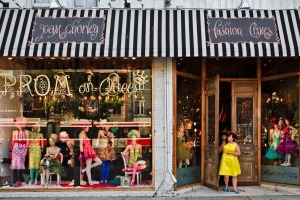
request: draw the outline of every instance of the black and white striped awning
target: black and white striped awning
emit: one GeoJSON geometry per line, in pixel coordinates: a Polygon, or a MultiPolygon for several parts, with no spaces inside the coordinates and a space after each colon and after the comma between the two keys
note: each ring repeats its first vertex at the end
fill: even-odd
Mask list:
{"type": "Polygon", "coordinates": [[[126,10],[56,10],[40,9],[34,10],[30,9],[26,10],[16,9],[1,9],[0,14],[0,56],[29,56],[74,57],[277,57],[300,56],[300,27],[299,10],[126,10]],[[30,44],[32,36],[33,27],[36,15],[43,17],[106,17],[104,36],[105,40],[104,44],[96,43],[50,43],[30,44]],[[207,16],[213,17],[234,18],[254,17],[263,18],[270,18],[274,17],[277,25],[280,43],[227,43],[209,44],[207,16]]]}

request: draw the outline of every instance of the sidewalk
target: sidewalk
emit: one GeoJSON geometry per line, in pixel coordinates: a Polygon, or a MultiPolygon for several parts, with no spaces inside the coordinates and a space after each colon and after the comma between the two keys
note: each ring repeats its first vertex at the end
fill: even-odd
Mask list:
{"type": "Polygon", "coordinates": [[[93,200],[137,200],[141,199],[145,200],[156,199],[161,200],[178,199],[192,200],[196,199],[211,200],[232,200],[230,199],[239,200],[293,200],[300,199],[300,188],[294,188],[284,187],[265,185],[260,186],[242,186],[238,187],[240,194],[236,194],[232,192],[223,192],[221,189],[218,191],[208,188],[205,186],[197,186],[191,189],[187,189],[178,191],[174,191],[173,196],[167,197],[151,197],[154,191],[98,191],[76,191],[72,192],[68,191],[64,192],[35,192],[37,191],[29,192],[1,192],[0,188],[0,199],[19,200],[36,200],[40,199],[47,200],[93,200]]]}

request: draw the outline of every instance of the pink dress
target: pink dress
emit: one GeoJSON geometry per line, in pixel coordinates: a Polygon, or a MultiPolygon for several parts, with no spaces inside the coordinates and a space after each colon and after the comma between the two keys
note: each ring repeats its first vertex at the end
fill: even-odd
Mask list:
{"type": "Polygon", "coordinates": [[[97,155],[94,150],[92,146],[91,145],[90,140],[86,135],[83,139],[83,152],[81,155],[80,153],[79,160],[82,161],[89,159],[92,159],[97,157],[97,155]]]}
{"type": "Polygon", "coordinates": [[[18,131],[17,139],[14,140],[14,144],[13,144],[11,156],[12,160],[11,159],[11,164],[10,168],[13,170],[15,169],[19,170],[21,169],[25,169],[25,160],[27,152],[27,136],[25,132],[25,130],[21,131],[23,132],[18,131]]]}

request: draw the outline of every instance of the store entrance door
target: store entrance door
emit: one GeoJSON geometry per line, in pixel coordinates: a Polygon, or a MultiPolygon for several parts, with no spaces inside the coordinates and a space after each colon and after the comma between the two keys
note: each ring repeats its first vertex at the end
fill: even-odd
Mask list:
{"type": "Polygon", "coordinates": [[[206,125],[205,124],[206,129],[205,142],[205,169],[204,184],[214,189],[218,189],[219,185],[218,177],[219,159],[218,145],[219,143],[219,118],[218,120],[219,114],[219,76],[211,78],[206,81],[206,107],[205,111],[206,117],[205,121],[206,125]]]}
{"type": "MultiPolygon", "coordinates": [[[[257,81],[231,81],[231,93],[228,94],[231,100],[231,126],[230,130],[237,134],[238,138],[237,142],[240,146],[241,150],[241,156],[239,156],[240,165],[241,165],[242,174],[238,176],[238,185],[258,185],[258,169],[257,146],[258,148],[257,139],[257,119],[258,114],[257,101],[257,81]]],[[[219,165],[219,156],[218,148],[220,135],[220,121],[219,117],[220,103],[220,80],[218,75],[216,77],[208,79],[206,82],[206,109],[205,114],[206,114],[205,157],[205,163],[204,165],[205,169],[204,184],[211,188],[215,189],[219,189],[219,177],[218,173],[219,165]]]]}
{"type": "Polygon", "coordinates": [[[241,154],[239,157],[241,168],[241,175],[238,176],[238,185],[258,185],[258,158],[257,153],[258,149],[257,130],[258,130],[257,123],[258,117],[257,94],[257,81],[232,81],[232,103],[231,128],[232,132],[236,133],[238,137],[237,141],[239,145],[241,150],[241,154]]]}

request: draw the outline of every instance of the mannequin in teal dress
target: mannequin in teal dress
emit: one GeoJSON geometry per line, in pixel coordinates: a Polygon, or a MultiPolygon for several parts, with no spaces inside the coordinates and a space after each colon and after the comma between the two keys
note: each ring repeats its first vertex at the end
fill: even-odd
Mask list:
{"type": "Polygon", "coordinates": [[[281,154],[276,152],[276,150],[281,140],[282,136],[282,130],[280,130],[280,126],[278,124],[274,124],[274,128],[270,130],[270,139],[272,142],[264,157],[271,160],[272,159],[284,159],[284,156],[281,154]]]}

